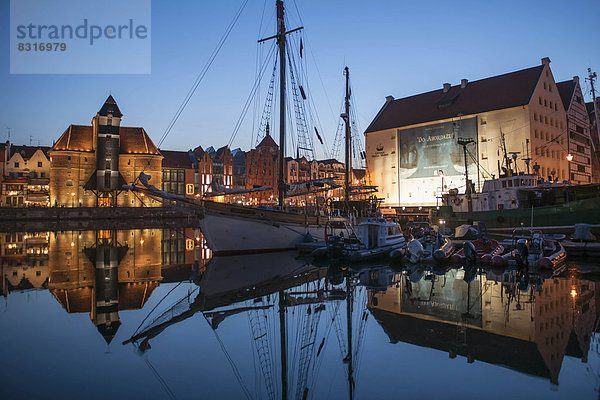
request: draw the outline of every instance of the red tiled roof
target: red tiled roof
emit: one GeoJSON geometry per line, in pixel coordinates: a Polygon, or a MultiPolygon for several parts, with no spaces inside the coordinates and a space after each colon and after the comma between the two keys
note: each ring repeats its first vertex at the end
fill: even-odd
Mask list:
{"type": "Polygon", "coordinates": [[[11,146],[11,156],[18,152],[19,153],[20,153],[23,158],[23,159],[27,160],[33,156],[37,150],[42,150],[47,156],[47,151],[50,150],[50,147],[42,146],[28,146],[25,145],[21,146],[11,146]]]}
{"type": "Polygon", "coordinates": [[[544,67],[544,65],[533,67],[468,83],[464,89],[460,85],[452,86],[445,94],[442,89],[386,102],[378,114],[367,129],[366,133],[395,128],[456,117],[459,113],[467,115],[519,106],[528,104],[544,67]]]}
{"type": "Polygon", "coordinates": [[[163,156],[162,166],[168,168],[179,168],[188,169],[192,168],[192,162],[190,159],[190,154],[186,151],[178,151],[160,150],[160,152],[163,156]]]}
{"type": "MultiPolygon", "coordinates": [[[[94,152],[93,145],[93,131],[92,126],[70,125],[51,149],[54,151],[67,151],[94,152]]],[[[143,128],[139,127],[120,127],[120,154],[141,154],[160,155],[160,153],[143,128]]]]}
{"type": "Polygon", "coordinates": [[[274,148],[275,149],[279,149],[278,145],[274,142],[273,138],[269,135],[266,135],[264,139],[257,145],[257,148],[266,147],[274,148]]]}

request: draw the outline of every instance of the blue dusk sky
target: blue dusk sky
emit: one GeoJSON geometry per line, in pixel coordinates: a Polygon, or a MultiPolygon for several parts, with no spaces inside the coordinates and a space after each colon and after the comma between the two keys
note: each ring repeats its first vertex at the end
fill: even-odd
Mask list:
{"type": "MultiPolygon", "coordinates": [[[[294,0],[286,2],[289,29],[303,24],[304,57],[310,91],[318,116],[320,130],[330,148],[333,143],[344,89],[343,66],[348,65],[351,71],[352,91],[360,127],[364,131],[389,94],[399,98],[440,88],[445,81],[459,85],[461,78],[475,80],[537,65],[542,57],[549,57],[556,81],[564,81],[580,75],[586,101],[590,101],[589,83],[584,81],[588,67],[600,73],[599,30],[600,2],[591,0],[555,1],[427,1],[294,0]]],[[[11,143],[20,144],[51,145],[70,124],[88,124],[109,94],[113,95],[124,115],[123,126],[144,126],[152,139],[157,143],[243,0],[201,1],[152,1],[152,61],[150,74],[112,75],[24,75],[10,74],[10,0],[1,0],[0,49],[1,56],[0,81],[0,140],[7,140],[7,128],[11,127],[11,143]]],[[[191,100],[161,147],[165,149],[186,150],[200,145],[220,147],[228,143],[256,78],[257,39],[274,33],[275,0],[249,0],[232,32],[191,100]]],[[[266,91],[263,86],[257,108],[250,108],[231,147],[252,148],[253,116],[261,111],[266,91]]],[[[318,158],[327,156],[315,139],[318,158]]],[[[268,83],[270,70],[263,79],[268,83]]]]}

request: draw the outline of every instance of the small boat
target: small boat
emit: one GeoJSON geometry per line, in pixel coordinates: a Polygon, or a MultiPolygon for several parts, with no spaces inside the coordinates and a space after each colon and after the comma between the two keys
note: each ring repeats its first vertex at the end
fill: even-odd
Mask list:
{"type": "Polygon", "coordinates": [[[463,244],[463,248],[452,255],[451,259],[452,263],[459,264],[468,261],[474,262],[478,261],[484,264],[489,264],[494,256],[501,255],[504,251],[504,246],[494,239],[481,238],[472,241],[468,241],[463,244]]]}
{"type": "Polygon", "coordinates": [[[536,229],[521,228],[513,230],[511,250],[504,254],[494,256],[491,261],[493,266],[499,266],[535,267],[545,270],[553,270],[559,267],[565,262],[567,254],[562,244],[558,241],[545,239],[541,231],[536,229]]]}
{"type": "Polygon", "coordinates": [[[406,228],[405,238],[408,242],[406,249],[398,249],[391,252],[389,257],[393,260],[397,260],[404,259],[405,262],[413,263],[430,263],[435,262],[442,263],[448,260],[454,251],[454,248],[449,238],[434,231],[428,223],[424,222],[418,222],[414,223],[409,223],[406,228]]]}
{"type": "Polygon", "coordinates": [[[325,232],[326,246],[315,249],[312,253],[313,257],[320,258],[327,257],[333,259],[342,259],[354,262],[362,261],[384,256],[389,256],[390,252],[405,246],[405,239],[400,226],[397,222],[380,218],[368,218],[366,222],[363,222],[358,225],[358,234],[355,233],[353,228],[347,220],[331,220],[326,223],[325,228],[325,232]]]}

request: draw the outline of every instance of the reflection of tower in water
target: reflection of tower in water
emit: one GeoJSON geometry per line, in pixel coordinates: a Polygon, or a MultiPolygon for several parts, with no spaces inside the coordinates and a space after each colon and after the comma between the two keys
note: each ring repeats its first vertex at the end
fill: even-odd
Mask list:
{"type": "Polygon", "coordinates": [[[121,324],[118,313],[119,305],[119,295],[118,266],[128,250],[127,246],[121,246],[116,240],[116,231],[97,231],[96,242],[94,246],[84,249],[84,252],[95,268],[95,285],[93,294],[94,300],[93,304],[92,321],[104,338],[108,344],[111,342],[121,324]]]}
{"type": "Polygon", "coordinates": [[[68,313],[90,313],[90,318],[108,344],[112,340],[121,323],[118,310],[137,309],[142,308],[161,279],[160,245],[161,235],[159,229],[143,229],[145,230],[112,231],[58,232],[50,234],[50,248],[49,265],[50,277],[48,287],[50,291],[68,313]]]}

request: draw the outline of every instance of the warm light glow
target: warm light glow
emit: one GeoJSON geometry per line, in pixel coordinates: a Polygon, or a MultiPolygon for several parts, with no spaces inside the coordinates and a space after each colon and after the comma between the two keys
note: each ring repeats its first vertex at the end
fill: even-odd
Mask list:
{"type": "Polygon", "coordinates": [[[572,154],[568,153],[566,157],[567,161],[571,162],[573,159],[574,158],[572,154]]]}
{"type": "Polygon", "coordinates": [[[73,196],[75,196],[75,193],[73,192],[70,194],[73,196]]]}
{"type": "Polygon", "coordinates": [[[71,247],[74,247],[75,245],[75,243],[73,242],[71,242],[71,247]]]}
{"type": "Polygon", "coordinates": [[[140,241],[141,246],[142,244],[143,246],[144,241],[142,238],[140,241]]]}
{"type": "Polygon", "coordinates": [[[577,295],[577,293],[575,289],[572,289],[570,293],[573,298],[575,298],[577,295]]]}

